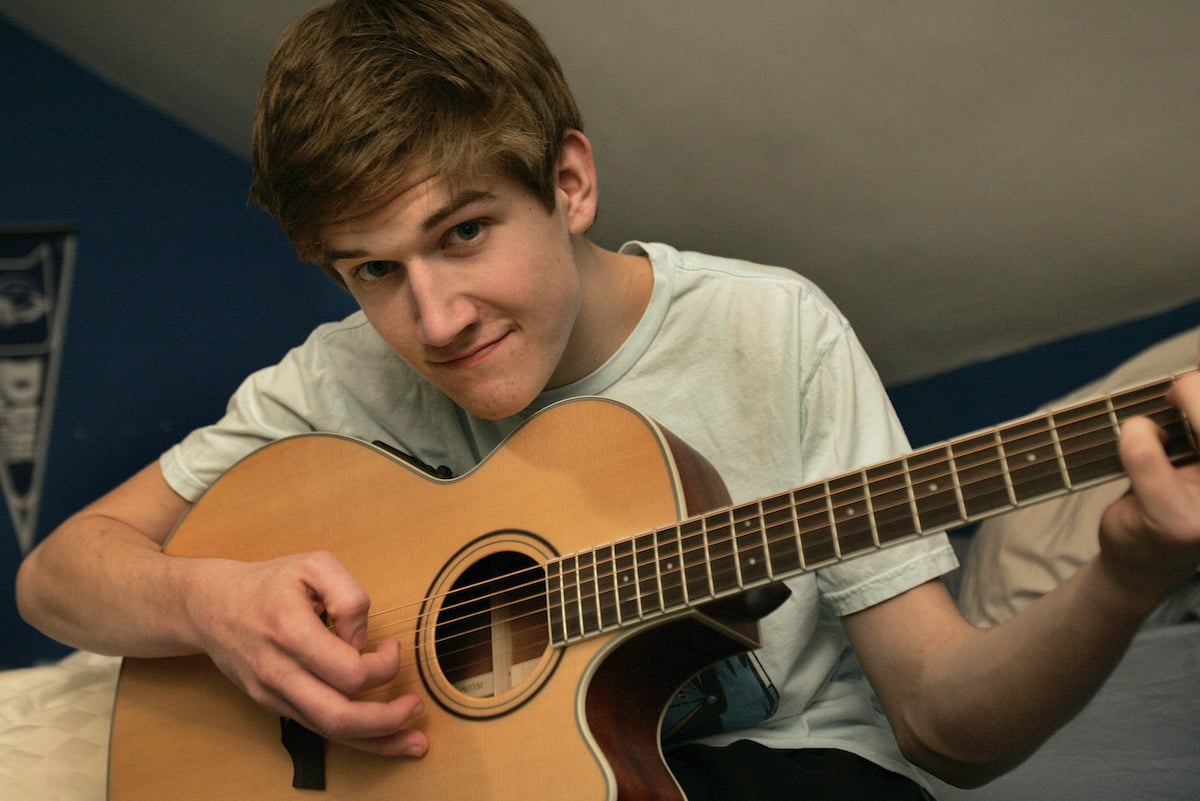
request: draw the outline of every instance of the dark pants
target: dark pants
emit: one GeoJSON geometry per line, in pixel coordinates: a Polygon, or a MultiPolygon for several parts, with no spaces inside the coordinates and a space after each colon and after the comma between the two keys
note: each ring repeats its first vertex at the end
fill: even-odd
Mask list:
{"type": "Polygon", "coordinates": [[[727,747],[717,748],[694,744],[682,746],[667,753],[666,761],[690,801],[933,801],[924,789],[908,778],[882,768],[867,760],[844,751],[829,749],[775,750],[750,741],[738,741],[727,747]]]}

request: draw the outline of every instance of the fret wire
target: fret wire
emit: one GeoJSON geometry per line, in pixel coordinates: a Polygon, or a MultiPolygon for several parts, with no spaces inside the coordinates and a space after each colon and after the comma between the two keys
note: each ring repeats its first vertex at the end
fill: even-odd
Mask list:
{"type": "Polygon", "coordinates": [[[1114,436],[1119,436],[1120,430],[1120,424],[1116,409],[1111,395],[1105,395],[1103,400],[1108,412],[1111,423],[1112,432],[1114,436]]]}
{"type": "Polygon", "coordinates": [[[1008,456],[1005,449],[1004,442],[999,429],[996,429],[994,435],[1001,469],[1001,473],[1004,480],[1010,503],[1015,507],[1018,502],[1017,495],[1013,483],[1013,478],[1008,463],[1008,456]]]}
{"type": "Polygon", "coordinates": [[[1074,485],[1069,472],[1066,461],[1062,443],[1059,434],[1057,421],[1054,412],[1050,412],[1047,417],[1049,423],[1048,427],[1051,435],[1056,459],[1064,482],[1064,486],[1068,489],[1073,489],[1074,485]]]}
{"type": "Polygon", "coordinates": [[[600,607],[600,598],[601,594],[597,566],[597,549],[591,548],[583,552],[584,560],[583,583],[581,591],[584,613],[583,626],[586,632],[594,633],[603,630],[600,607]]]}
{"type": "Polygon", "coordinates": [[[577,576],[577,567],[573,572],[570,563],[576,559],[574,555],[562,558],[563,609],[564,613],[564,639],[570,641],[577,635],[574,624],[578,621],[577,595],[578,585],[572,583],[571,573],[577,576]],[[576,591],[576,596],[572,596],[572,588],[576,591]]]}
{"type": "Polygon", "coordinates": [[[634,619],[640,619],[640,607],[637,595],[635,543],[632,538],[627,538],[614,543],[614,553],[617,561],[616,568],[617,577],[616,581],[618,604],[618,618],[622,624],[627,620],[626,609],[632,605],[630,617],[634,619]]]}
{"type": "Polygon", "coordinates": [[[766,574],[769,579],[774,579],[776,575],[774,564],[771,554],[770,541],[766,516],[762,501],[758,501],[757,506],[761,523],[759,530],[766,574]]]}
{"type": "Polygon", "coordinates": [[[1054,420],[1049,415],[1006,427],[1006,431],[1016,434],[1005,439],[1012,444],[1006,450],[1006,458],[1012,472],[1015,503],[1019,505],[1033,499],[1068,490],[1072,483],[1065,464],[1060,463],[1059,433],[1051,428],[1054,420]]]}
{"type": "Polygon", "coordinates": [[[692,606],[688,584],[685,557],[685,547],[683,537],[683,531],[681,525],[675,528],[676,536],[676,546],[678,554],[678,561],[679,583],[684,606],[692,606]]]}
{"type": "Polygon", "coordinates": [[[764,525],[762,531],[771,575],[788,574],[803,568],[803,555],[796,535],[795,523],[796,511],[794,504],[794,493],[788,492],[765,500],[759,504],[763,509],[764,525]]]}
{"type": "Polygon", "coordinates": [[[867,488],[861,471],[843,475],[830,480],[829,485],[838,524],[837,537],[839,553],[841,557],[862,552],[869,547],[874,548],[873,532],[870,531],[871,520],[863,511],[866,507],[866,497],[867,488]]]}
{"type": "Polygon", "coordinates": [[[840,540],[838,532],[838,527],[835,510],[833,506],[830,483],[827,479],[823,484],[828,514],[829,526],[834,553],[834,558],[839,559],[842,557],[840,540]]]}
{"type": "Polygon", "coordinates": [[[589,551],[577,551],[574,555],[576,566],[577,600],[580,631],[580,635],[586,635],[590,628],[590,610],[589,603],[590,597],[587,592],[588,585],[587,572],[588,568],[586,560],[589,551]]]}
{"type": "Polygon", "coordinates": [[[688,547],[685,541],[684,527],[685,523],[681,522],[677,528],[679,561],[680,583],[684,604],[688,606],[692,606],[692,596],[690,587],[688,556],[688,547]]]}
{"type": "Polygon", "coordinates": [[[657,530],[655,534],[656,561],[659,565],[660,592],[663,600],[664,609],[672,609],[687,605],[682,566],[681,544],[679,540],[679,528],[675,526],[657,530]],[[675,537],[671,536],[670,531],[675,531],[675,537]],[[663,567],[666,572],[664,576],[663,567]]]}
{"type": "Polygon", "coordinates": [[[638,619],[645,619],[646,612],[642,599],[642,590],[641,563],[639,555],[638,537],[632,538],[632,560],[634,597],[636,602],[637,614],[638,619]]]}
{"type": "Polygon", "coordinates": [[[736,527],[730,510],[722,510],[705,516],[710,525],[708,529],[710,536],[710,544],[713,554],[713,575],[716,595],[721,595],[730,590],[743,588],[744,584],[737,552],[736,527]],[[732,579],[733,586],[720,586],[716,580],[720,576],[724,576],[727,580],[732,579]]]}
{"type": "Polygon", "coordinates": [[[735,548],[740,571],[744,584],[755,584],[771,576],[771,570],[769,550],[766,546],[766,524],[761,499],[735,508],[731,513],[735,523],[735,548]]]}
{"type": "Polygon", "coordinates": [[[957,462],[954,455],[952,445],[948,442],[945,447],[950,478],[952,482],[961,520],[967,518],[967,512],[961,484],[961,478],[957,466],[957,462]]]}
{"type": "Polygon", "coordinates": [[[578,625],[580,625],[580,630],[577,634],[582,634],[584,630],[583,619],[583,584],[580,575],[580,555],[575,554],[575,606],[578,617],[578,625]]]}
{"type": "Polygon", "coordinates": [[[635,537],[635,560],[638,566],[638,577],[637,590],[639,601],[639,612],[642,617],[655,612],[661,611],[661,604],[657,602],[661,597],[661,589],[658,584],[658,572],[653,533],[645,533],[635,537]],[[641,547],[643,542],[649,542],[649,548],[641,547]],[[642,571],[643,566],[647,568],[646,573],[642,571]]]}
{"type": "Polygon", "coordinates": [[[655,577],[654,586],[657,587],[657,593],[659,601],[658,609],[665,610],[667,606],[663,585],[662,566],[659,550],[657,534],[651,534],[650,538],[653,555],[652,561],[654,566],[654,571],[655,577]]]}
{"type": "Polygon", "coordinates": [[[739,576],[739,586],[744,586],[747,576],[745,558],[753,558],[746,554],[746,549],[743,542],[746,533],[752,525],[751,520],[740,515],[744,508],[739,506],[730,510],[731,529],[733,540],[734,554],[739,576]]]}
{"type": "Polygon", "coordinates": [[[1002,505],[1010,505],[1009,486],[1002,471],[996,469],[1002,456],[997,444],[997,434],[994,430],[958,440],[953,447],[964,506],[969,517],[981,509],[986,510],[1002,505]]]}
{"type": "Polygon", "coordinates": [[[789,503],[791,514],[793,531],[792,538],[794,539],[801,569],[806,571],[809,569],[801,534],[801,527],[799,521],[798,502],[796,496],[796,491],[788,491],[789,503]]]}
{"type": "Polygon", "coordinates": [[[705,546],[702,522],[692,519],[681,524],[680,530],[687,526],[687,531],[684,536],[688,542],[695,544],[685,547],[681,538],[681,561],[684,567],[684,585],[689,605],[694,603],[695,599],[711,598],[710,581],[710,567],[705,546]],[[697,571],[700,576],[697,583],[697,571]]]}
{"type": "Polygon", "coordinates": [[[904,477],[909,507],[915,526],[915,530],[919,533],[924,533],[925,529],[920,517],[919,508],[916,501],[916,495],[912,480],[911,468],[908,457],[904,456],[902,459],[902,470],[904,477]]]}
{"type": "Polygon", "coordinates": [[[878,548],[896,540],[911,537],[919,531],[918,522],[909,503],[909,476],[895,471],[886,465],[866,469],[867,494],[871,518],[874,524],[873,532],[878,548]]]}
{"type": "Polygon", "coordinates": [[[617,581],[617,565],[615,543],[611,543],[601,548],[607,555],[601,562],[611,569],[605,575],[609,587],[599,591],[598,602],[600,612],[602,629],[620,625],[621,621],[617,581]],[[604,613],[609,610],[613,615],[612,623],[606,623],[604,613]]]}
{"type": "Polygon", "coordinates": [[[701,529],[701,533],[704,552],[707,578],[709,590],[709,597],[715,597],[717,592],[715,581],[713,574],[713,560],[708,531],[707,518],[702,518],[701,529]]]}
{"type": "Polygon", "coordinates": [[[866,468],[864,468],[859,471],[862,481],[864,501],[866,507],[868,524],[870,528],[873,543],[876,548],[881,547],[876,517],[866,468]]]}
{"type": "Polygon", "coordinates": [[[566,642],[565,615],[562,607],[563,599],[561,569],[561,562],[557,560],[552,560],[547,563],[546,569],[547,573],[547,612],[549,631],[553,633],[557,627],[561,629],[561,641],[566,642]],[[557,579],[557,589],[550,588],[557,579]],[[557,622],[555,619],[557,609],[557,622]]]}
{"type": "Polygon", "coordinates": [[[812,569],[815,565],[836,557],[835,544],[835,530],[830,526],[827,508],[829,497],[826,485],[816,484],[791,493],[796,513],[796,537],[806,569],[812,569]]]}
{"type": "Polygon", "coordinates": [[[603,572],[605,567],[611,565],[611,561],[604,559],[602,555],[606,549],[611,549],[611,546],[601,546],[591,549],[592,557],[593,580],[596,592],[595,601],[595,608],[598,630],[602,631],[610,627],[605,618],[605,612],[608,607],[605,602],[608,592],[606,588],[607,581],[607,574],[603,572]]]}
{"type": "Polygon", "coordinates": [[[733,515],[732,510],[720,513],[727,519],[727,524],[729,532],[729,541],[731,549],[731,558],[734,568],[735,581],[738,588],[745,588],[745,584],[738,545],[738,538],[737,525],[733,515]]]}
{"type": "Polygon", "coordinates": [[[911,454],[907,463],[912,474],[917,506],[922,518],[921,524],[928,530],[940,530],[962,518],[953,484],[948,480],[949,474],[943,470],[946,464],[945,455],[952,442],[911,454]]]}

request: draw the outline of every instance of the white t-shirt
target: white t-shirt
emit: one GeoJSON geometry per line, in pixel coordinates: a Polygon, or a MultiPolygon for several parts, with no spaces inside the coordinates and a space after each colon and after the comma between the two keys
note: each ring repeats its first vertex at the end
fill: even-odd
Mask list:
{"type": "MultiPolygon", "coordinates": [[[[318,328],[278,364],[251,375],[233,396],[223,420],[194,432],[161,457],[166,481],[184,497],[194,501],[231,464],[268,442],[297,433],[328,431],[389,443],[431,465],[446,465],[458,475],[469,471],[533,413],[558,400],[587,395],[610,397],[635,407],[684,440],[717,468],[736,504],[801,486],[907,452],[908,444],[874,370],[847,321],[819,289],[792,271],[675,250],[663,244],[629,243],[623,251],[648,255],[654,267],[654,291],[642,319],[621,348],[599,369],[574,384],[542,393],[530,408],[516,418],[490,422],[469,416],[398,358],[359,313],[318,328]]],[[[766,696],[779,698],[767,720],[745,724],[730,716],[726,725],[739,728],[705,735],[704,740],[718,745],[747,737],[778,748],[827,747],[853,752],[895,771],[912,775],[851,650],[838,618],[880,602],[955,568],[956,562],[947,540],[938,534],[788,580],[792,596],[762,622],[763,647],[757,650],[753,678],[766,696]]]]}

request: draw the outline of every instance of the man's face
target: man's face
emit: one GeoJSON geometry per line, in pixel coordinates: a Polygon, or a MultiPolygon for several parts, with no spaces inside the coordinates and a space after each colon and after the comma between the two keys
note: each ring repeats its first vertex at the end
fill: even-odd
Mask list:
{"type": "Polygon", "coordinates": [[[563,193],[552,213],[519,182],[501,178],[466,183],[450,195],[440,177],[420,179],[378,210],[324,227],[321,232],[325,262],[338,272],[378,333],[405,361],[472,414],[491,419],[513,415],[526,407],[541,390],[570,382],[591,368],[565,358],[583,295],[563,193]]]}

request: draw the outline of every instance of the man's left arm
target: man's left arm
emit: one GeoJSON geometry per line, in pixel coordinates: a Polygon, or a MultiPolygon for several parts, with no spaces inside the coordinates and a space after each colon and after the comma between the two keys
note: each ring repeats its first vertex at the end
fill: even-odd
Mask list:
{"type": "MultiPolygon", "coordinates": [[[[888,715],[904,753],[911,761],[952,784],[979,785],[1019,764],[1088,702],[1118,663],[1145,618],[1170,591],[1193,575],[1200,560],[1200,465],[1176,467],[1167,460],[1156,425],[1140,417],[1126,422],[1120,436],[1120,454],[1134,490],[1107,509],[1101,524],[1100,554],[1063,583],[1009,622],[992,629],[977,629],[962,618],[941,582],[930,582],[844,619],[850,639],[888,715]]],[[[1182,377],[1167,397],[1188,416],[1194,431],[1200,419],[1200,373],[1182,377]]]]}

